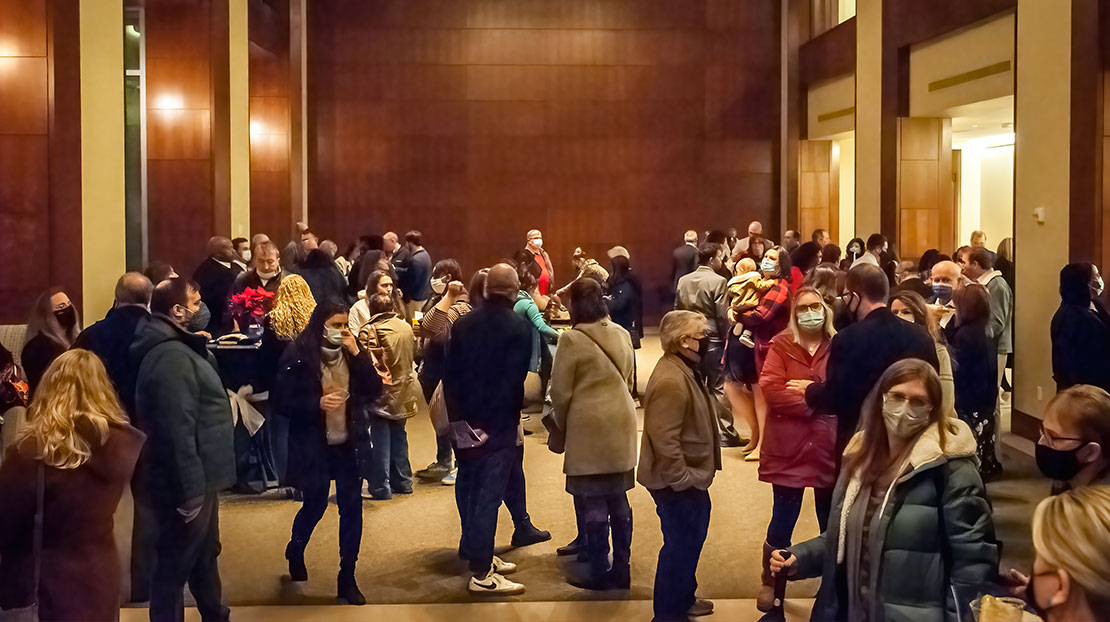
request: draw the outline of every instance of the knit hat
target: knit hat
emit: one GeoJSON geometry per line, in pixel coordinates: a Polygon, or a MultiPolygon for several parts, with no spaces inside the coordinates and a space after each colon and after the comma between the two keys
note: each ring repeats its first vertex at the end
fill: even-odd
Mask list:
{"type": "Polygon", "coordinates": [[[607,251],[607,256],[611,259],[616,257],[621,256],[627,259],[631,259],[628,251],[625,247],[617,245],[607,251]]]}
{"type": "Polygon", "coordinates": [[[496,296],[506,298],[511,302],[516,300],[520,289],[520,281],[517,271],[508,264],[499,263],[490,268],[486,278],[485,289],[485,298],[489,300],[496,296]]]}

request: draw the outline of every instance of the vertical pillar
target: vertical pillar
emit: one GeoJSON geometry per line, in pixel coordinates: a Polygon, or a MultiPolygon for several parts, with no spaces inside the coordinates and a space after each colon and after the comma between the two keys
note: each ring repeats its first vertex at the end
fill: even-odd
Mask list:
{"type": "Polygon", "coordinates": [[[1069,262],[1069,238],[1070,162],[1064,155],[1070,152],[1071,100],[1072,5],[1051,0],[1018,0],[1017,20],[1015,88],[1015,184],[1014,205],[1016,286],[1014,339],[1015,349],[1013,430],[1023,436],[1035,439],[1046,401],[1055,393],[1051,364],[1050,321],[1059,303],[1058,276],[1060,268],[1069,262]],[[1034,210],[1043,210],[1043,222],[1034,216],[1034,210]]]}
{"type": "Polygon", "coordinates": [[[249,51],[248,2],[229,2],[228,56],[229,60],[229,119],[230,207],[231,237],[250,237],[250,137],[249,92],[249,51]]]}
{"type": "Polygon", "coordinates": [[[883,0],[858,0],[856,20],[857,36],[856,40],[857,58],[856,72],[855,133],[855,229],[857,236],[865,237],[881,230],[882,187],[881,182],[882,156],[882,135],[881,126],[883,99],[882,82],[883,77],[881,52],[883,48],[882,25],[883,0]]]}
{"type": "Polygon", "coordinates": [[[123,42],[123,8],[121,0],[80,0],[80,13],[81,197],[83,315],[86,324],[96,321],[112,306],[115,280],[124,272],[126,263],[125,220],[123,42]]]}
{"type": "MultiPolygon", "coordinates": [[[[308,84],[307,71],[307,0],[290,0],[290,80],[289,103],[290,133],[290,180],[291,212],[298,221],[308,221],[308,136],[307,101],[308,84]]],[[[289,234],[294,230],[290,225],[289,234]]]]}

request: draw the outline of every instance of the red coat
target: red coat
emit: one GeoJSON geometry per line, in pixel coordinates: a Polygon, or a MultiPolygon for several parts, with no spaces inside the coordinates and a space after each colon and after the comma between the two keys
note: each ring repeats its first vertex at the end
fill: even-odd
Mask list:
{"type": "Polygon", "coordinates": [[[814,410],[806,405],[804,394],[789,390],[785,387],[789,380],[812,380],[818,382],[825,381],[830,340],[826,339],[812,356],[796,342],[789,331],[783,331],[772,340],[759,380],[768,405],[768,412],[760,450],[759,479],[769,483],[798,488],[808,487],[831,488],[835,483],[836,420],[834,416],[814,414],[814,410]]]}

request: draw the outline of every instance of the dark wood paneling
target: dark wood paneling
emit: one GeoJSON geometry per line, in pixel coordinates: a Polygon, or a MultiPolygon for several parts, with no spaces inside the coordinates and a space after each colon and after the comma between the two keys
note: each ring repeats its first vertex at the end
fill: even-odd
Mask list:
{"type": "Polygon", "coordinates": [[[749,220],[762,219],[772,231],[779,229],[779,3],[732,0],[569,0],[565,2],[472,0],[309,3],[309,214],[312,227],[343,245],[359,234],[420,229],[434,258],[456,257],[468,272],[510,255],[523,245],[527,229],[542,228],[560,281],[571,278],[570,253],[579,245],[607,264],[604,251],[617,243],[628,247],[654,307],[670,276],[670,252],[685,229],[744,227],[749,220]]]}
{"type": "Polygon", "coordinates": [[[290,10],[288,0],[252,0],[250,4],[250,65],[249,81],[251,134],[250,141],[250,155],[251,231],[268,233],[279,242],[286,238],[300,215],[292,213],[290,178],[290,89],[290,10]]]}
{"type": "Polygon", "coordinates": [[[1102,240],[1103,126],[1104,107],[1102,82],[1104,70],[1100,50],[1100,0],[1074,0],[1072,4],[1071,106],[1069,222],[1070,235],[1069,256],[1071,261],[1102,263],[1102,240]]]}
{"type": "Polygon", "coordinates": [[[0,281],[0,323],[24,323],[34,298],[53,284],[63,287],[77,305],[81,305],[81,248],[79,31],[77,3],[46,0],[9,0],[0,4],[0,231],[6,232],[0,240],[0,265],[4,274],[0,281]]]}
{"type": "Polygon", "coordinates": [[[799,52],[799,79],[804,88],[819,82],[854,73],[856,66],[856,18],[853,17],[803,44],[799,52]]]}
{"type": "Polygon", "coordinates": [[[204,256],[204,246],[210,235],[230,233],[226,206],[218,211],[214,176],[216,128],[214,84],[221,74],[213,70],[219,50],[213,51],[214,38],[222,33],[226,50],[226,29],[213,22],[213,12],[227,13],[226,3],[208,0],[145,0],[145,25],[147,104],[147,186],[149,259],[170,262],[182,275],[191,275],[204,256]],[[225,212],[221,219],[216,218],[217,211],[225,212]]]}

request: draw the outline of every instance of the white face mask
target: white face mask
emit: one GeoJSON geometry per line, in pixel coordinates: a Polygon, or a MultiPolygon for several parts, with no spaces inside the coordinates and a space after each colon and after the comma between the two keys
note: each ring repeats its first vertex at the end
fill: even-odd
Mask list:
{"type": "Polygon", "coordinates": [[[439,279],[431,279],[430,284],[431,288],[435,294],[442,295],[446,290],[448,281],[444,278],[439,279]]]}
{"type": "Polygon", "coordinates": [[[532,240],[532,244],[536,247],[538,248],[542,248],[543,246],[543,239],[541,238],[536,238],[532,240]]]}
{"type": "Polygon", "coordinates": [[[260,279],[268,281],[276,277],[279,273],[279,271],[267,272],[256,271],[257,275],[260,279]]]}
{"type": "Polygon", "coordinates": [[[891,393],[886,393],[883,398],[882,414],[888,433],[896,438],[907,439],[914,436],[928,424],[930,406],[915,405],[891,393]]]}
{"type": "Polygon", "coordinates": [[[339,348],[343,343],[343,332],[341,328],[325,327],[325,348],[331,347],[332,348],[339,348]]]}
{"type": "Polygon", "coordinates": [[[242,253],[242,259],[244,262],[248,262],[252,259],[252,254],[250,250],[248,249],[242,253]]]}

